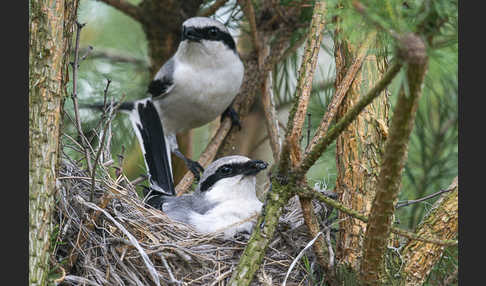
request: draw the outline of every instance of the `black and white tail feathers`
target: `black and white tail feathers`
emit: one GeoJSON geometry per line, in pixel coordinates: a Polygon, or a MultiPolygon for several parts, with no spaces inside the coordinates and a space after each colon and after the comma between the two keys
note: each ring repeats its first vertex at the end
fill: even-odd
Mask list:
{"type": "Polygon", "coordinates": [[[166,143],[163,129],[159,115],[155,107],[150,99],[148,99],[134,102],[134,106],[130,114],[130,119],[143,153],[149,177],[150,187],[151,191],[147,195],[145,201],[148,204],[159,209],[164,196],[174,196],[175,192],[171,169],[170,152],[166,143]]]}

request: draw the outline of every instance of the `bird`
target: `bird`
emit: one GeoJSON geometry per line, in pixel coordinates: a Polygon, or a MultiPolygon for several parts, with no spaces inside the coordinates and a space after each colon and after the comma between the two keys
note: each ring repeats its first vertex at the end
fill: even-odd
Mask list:
{"type": "Polygon", "coordinates": [[[144,201],[146,205],[162,211],[172,220],[189,225],[199,232],[204,234],[222,232],[225,238],[230,238],[239,233],[251,233],[254,224],[251,217],[261,212],[262,204],[256,194],[256,174],[267,168],[268,163],[261,160],[252,160],[245,156],[237,155],[225,156],[214,161],[205,169],[199,182],[194,192],[186,195],[176,196],[171,174],[168,170],[169,166],[169,154],[165,141],[163,125],[158,118],[158,114],[152,101],[148,99],[138,105],[137,111],[132,113],[134,119],[137,137],[140,141],[147,166],[150,187],[145,193],[144,201]]]}
{"type": "MultiPolygon", "coordinates": [[[[241,129],[238,113],[232,108],[232,102],[239,91],[243,80],[244,72],[244,66],[238,53],[235,42],[228,29],[219,21],[206,17],[193,17],[184,21],[182,27],[181,40],[175,53],[158,71],[148,86],[147,92],[155,107],[162,122],[166,136],[165,140],[171,152],[184,161],[188,169],[194,174],[197,182],[200,178],[199,173],[205,170],[199,163],[188,158],[179,150],[176,134],[201,126],[210,122],[220,115],[229,116],[233,126],[237,126],[241,129]]],[[[145,104],[146,98],[129,102],[124,102],[120,105],[119,110],[129,114],[138,109],[138,105],[145,104]]],[[[103,107],[102,103],[86,104],[84,107],[99,108],[103,107]]]]}

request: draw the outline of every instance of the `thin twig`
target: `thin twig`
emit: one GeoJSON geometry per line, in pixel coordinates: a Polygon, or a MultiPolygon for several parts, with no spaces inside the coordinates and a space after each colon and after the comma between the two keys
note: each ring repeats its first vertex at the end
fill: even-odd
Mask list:
{"type": "MultiPolygon", "coordinates": [[[[310,196],[335,208],[342,212],[347,214],[363,222],[368,223],[369,218],[355,210],[349,208],[343,205],[337,201],[326,196],[314,190],[309,187],[305,187],[298,190],[303,196],[310,196]]],[[[411,232],[394,227],[390,228],[393,233],[406,237],[410,239],[431,243],[444,246],[453,246],[458,244],[458,240],[443,240],[431,238],[425,238],[417,236],[416,234],[411,232]]]]}
{"type": "Polygon", "coordinates": [[[139,66],[148,68],[149,66],[146,60],[132,56],[127,54],[123,54],[116,50],[112,49],[96,49],[90,52],[89,51],[89,47],[80,47],[80,52],[85,54],[89,53],[89,60],[96,59],[105,59],[113,62],[128,63],[133,64],[139,66]]]}
{"type": "Polygon", "coordinates": [[[317,239],[319,233],[319,223],[313,208],[312,200],[304,197],[299,197],[300,202],[303,215],[305,223],[312,237],[316,237],[317,240],[313,245],[314,251],[317,257],[318,262],[323,268],[328,275],[330,274],[329,269],[328,262],[325,257],[325,244],[324,237],[320,237],[320,239],[317,239]]]}
{"type": "Polygon", "coordinates": [[[270,142],[270,147],[271,147],[274,160],[274,164],[276,164],[280,156],[281,144],[279,128],[278,120],[275,105],[274,95],[273,90],[272,73],[268,71],[267,77],[263,84],[262,93],[262,100],[265,116],[265,121],[267,128],[267,132],[269,136],[270,142]]]}
{"type": "MultiPolygon", "coordinates": [[[[100,146],[97,152],[94,163],[93,169],[91,173],[91,179],[92,177],[91,186],[90,202],[93,202],[94,196],[95,186],[95,182],[96,168],[98,164],[100,155],[101,155],[103,148],[104,142],[106,137],[107,131],[109,124],[113,118],[113,116],[110,116],[107,120],[102,136],[100,146]]],[[[121,99],[115,107],[113,107],[111,114],[115,114],[116,110],[120,107],[126,95],[124,94],[121,99]]]]}
{"type": "Polygon", "coordinates": [[[317,1],[314,8],[314,12],[308,34],[304,55],[299,72],[297,87],[295,92],[296,98],[295,103],[290,113],[287,125],[287,132],[281,153],[279,168],[279,174],[285,174],[289,171],[289,162],[294,166],[300,161],[301,154],[299,141],[302,131],[302,127],[305,120],[305,116],[310,96],[310,92],[312,88],[312,82],[316,68],[318,55],[322,40],[322,30],[324,29],[325,19],[324,14],[326,10],[325,2],[321,1],[317,1]]]}
{"type": "Polygon", "coordinates": [[[255,49],[256,50],[259,57],[259,63],[260,67],[262,65],[261,50],[260,40],[255,17],[255,13],[253,5],[251,1],[252,0],[245,0],[245,3],[243,3],[243,0],[238,0],[240,6],[244,7],[243,9],[245,16],[249,22],[252,42],[255,49]]]}
{"type": "Polygon", "coordinates": [[[407,206],[417,203],[422,202],[429,199],[433,198],[442,194],[445,193],[452,191],[454,189],[444,189],[432,194],[426,196],[422,198],[414,200],[410,200],[398,202],[396,206],[396,209],[407,206]]]}
{"type": "Polygon", "coordinates": [[[158,253],[162,261],[164,266],[168,273],[170,278],[170,283],[181,284],[181,282],[175,278],[175,277],[172,272],[171,268],[170,268],[166,259],[165,258],[163,253],[158,253]]]}
{"type": "Polygon", "coordinates": [[[73,91],[71,97],[73,101],[73,106],[75,117],[75,124],[78,134],[82,140],[82,144],[84,151],[88,170],[91,174],[92,171],[91,158],[90,159],[91,154],[88,146],[90,146],[89,142],[85,136],[82,130],[82,126],[79,113],[79,108],[77,96],[77,74],[79,63],[78,65],[79,59],[79,47],[80,35],[81,29],[86,25],[80,23],[76,20],[76,27],[75,52],[75,56],[73,64],[72,62],[73,72],[72,70],[73,76],[73,91]]]}
{"type": "Polygon", "coordinates": [[[316,241],[319,236],[323,234],[322,232],[318,232],[314,237],[299,253],[292,262],[287,272],[283,282],[282,281],[282,286],[285,286],[289,275],[292,270],[308,248],[312,246],[316,241]]]}
{"type": "Polygon", "coordinates": [[[312,114],[310,113],[311,112],[307,113],[307,119],[308,123],[307,128],[307,133],[306,148],[307,148],[310,142],[311,125],[311,118],[312,114]]]}
{"type": "Polygon", "coordinates": [[[138,177],[129,183],[132,184],[134,186],[135,186],[144,181],[149,177],[145,175],[142,175],[138,177]]]}
{"type": "Polygon", "coordinates": [[[330,233],[331,233],[331,229],[329,226],[325,231],[325,235],[326,243],[328,247],[329,259],[328,266],[329,264],[329,271],[331,271],[331,273],[334,269],[335,263],[335,255],[334,251],[332,247],[330,233]]]}

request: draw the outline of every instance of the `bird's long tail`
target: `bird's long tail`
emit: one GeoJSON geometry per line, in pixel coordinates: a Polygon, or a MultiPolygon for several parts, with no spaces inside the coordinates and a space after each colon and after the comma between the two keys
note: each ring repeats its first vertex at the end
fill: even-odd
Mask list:
{"type": "Polygon", "coordinates": [[[156,208],[160,209],[164,196],[175,196],[175,192],[172,174],[170,158],[170,151],[166,143],[163,129],[159,115],[153,103],[150,99],[134,102],[134,106],[130,114],[130,119],[143,153],[145,162],[149,176],[150,190],[145,199],[146,203],[156,208]]]}

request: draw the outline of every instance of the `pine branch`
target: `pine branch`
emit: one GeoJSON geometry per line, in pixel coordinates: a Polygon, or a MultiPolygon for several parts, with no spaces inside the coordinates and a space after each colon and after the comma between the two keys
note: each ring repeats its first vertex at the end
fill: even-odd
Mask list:
{"type": "Polygon", "coordinates": [[[287,174],[291,164],[295,166],[296,163],[300,161],[301,153],[299,144],[308,104],[312,87],[312,82],[316,66],[322,38],[322,33],[325,22],[324,16],[326,9],[325,3],[322,0],[315,3],[313,16],[307,38],[304,55],[299,72],[297,87],[295,93],[294,100],[294,104],[290,112],[287,125],[287,130],[280,157],[279,172],[282,175],[287,174]]]}
{"type": "Polygon", "coordinates": [[[120,11],[129,16],[135,20],[141,23],[143,19],[141,13],[141,9],[137,6],[130,3],[124,0],[98,0],[120,11]]]}
{"type": "MultiPolygon", "coordinates": [[[[369,223],[369,217],[345,206],[339,202],[324,195],[306,186],[304,187],[297,187],[297,192],[299,192],[299,195],[318,200],[344,213],[365,223],[369,223]]],[[[392,227],[390,231],[401,236],[406,237],[412,240],[425,242],[426,243],[430,243],[441,246],[454,246],[458,244],[458,240],[442,239],[436,238],[429,236],[431,235],[425,236],[417,235],[416,233],[410,232],[396,227],[392,227]]]]}
{"type": "Polygon", "coordinates": [[[297,176],[303,176],[317,160],[325,150],[339,135],[342,131],[346,129],[349,125],[367,105],[371,103],[391,82],[398,73],[402,66],[402,62],[395,62],[388,70],[377,84],[352,108],[346,113],[326,135],[320,138],[309,152],[306,152],[302,161],[294,173],[297,176]]]}
{"type": "Polygon", "coordinates": [[[376,38],[376,31],[373,31],[368,35],[363,43],[358,50],[355,57],[353,62],[347,71],[343,79],[337,88],[335,93],[330,102],[318,128],[311,142],[306,149],[306,153],[308,152],[316,145],[320,138],[324,136],[337,112],[339,106],[347,93],[348,90],[361,67],[371,45],[376,38]]]}
{"type": "Polygon", "coordinates": [[[363,258],[360,271],[360,278],[363,283],[376,284],[381,282],[381,275],[385,252],[390,233],[396,202],[400,188],[402,171],[406,161],[409,137],[412,131],[417,108],[422,89],[422,85],[427,69],[428,58],[424,41],[420,36],[410,33],[399,36],[399,55],[407,64],[407,84],[401,88],[394,112],[387,141],[385,147],[377,183],[376,195],[373,202],[363,244],[363,258]]]}

